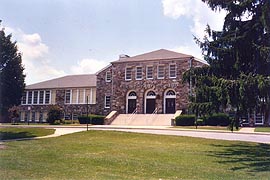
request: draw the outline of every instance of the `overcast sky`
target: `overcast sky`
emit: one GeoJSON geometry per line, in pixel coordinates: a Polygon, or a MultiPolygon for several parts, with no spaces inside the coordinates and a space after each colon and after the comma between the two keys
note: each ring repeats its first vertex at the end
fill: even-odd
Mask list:
{"type": "Polygon", "coordinates": [[[193,40],[193,35],[200,38],[204,37],[204,30],[208,23],[212,29],[221,30],[224,19],[225,12],[213,12],[200,0],[75,0],[1,0],[0,13],[0,18],[7,34],[12,33],[13,40],[16,40],[19,50],[23,55],[23,63],[25,67],[26,81],[26,85],[70,74],[79,74],[94,73],[109,64],[110,62],[118,59],[119,54],[126,54],[132,56],[163,48],[164,49],[172,50],[191,55],[201,58],[200,50],[193,40]]]}

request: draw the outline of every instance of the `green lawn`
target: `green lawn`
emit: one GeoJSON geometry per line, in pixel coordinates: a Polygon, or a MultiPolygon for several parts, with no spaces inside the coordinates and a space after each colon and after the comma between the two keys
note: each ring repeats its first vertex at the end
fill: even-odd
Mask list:
{"type": "Polygon", "coordinates": [[[28,138],[33,137],[44,136],[48,135],[53,134],[55,130],[54,129],[36,128],[31,128],[13,127],[1,127],[0,130],[0,140],[14,139],[21,138],[28,138]]]}
{"type": "Polygon", "coordinates": [[[270,175],[270,145],[253,143],[212,140],[197,138],[155,135],[104,131],[87,131],[58,137],[38,140],[9,142],[4,144],[4,147],[0,151],[0,179],[126,179],[208,179],[269,179],[270,175]]]}
{"type": "Polygon", "coordinates": [[[256,127],[255,130],[255,132],[270,132],[270,127],[256,127]]]}

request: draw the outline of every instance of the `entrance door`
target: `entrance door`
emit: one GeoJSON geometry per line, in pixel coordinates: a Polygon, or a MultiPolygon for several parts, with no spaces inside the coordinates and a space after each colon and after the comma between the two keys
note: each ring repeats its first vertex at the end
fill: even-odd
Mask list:
{"type": "Polygon", "coordinates": [[[175,98],[166,98],[166,114],[174,114],[175,112],[175,98]]]}
{"type": "Polygon", "coordinates": [[[133,113],[136,108],[136,99],[128,99],[128,113],[133,113]]]}
{"type": "Polygon", "coordinates": [[[146,114],[152,114],[154,112],[155,108],[155,99],[146,99],[146,114]]]}

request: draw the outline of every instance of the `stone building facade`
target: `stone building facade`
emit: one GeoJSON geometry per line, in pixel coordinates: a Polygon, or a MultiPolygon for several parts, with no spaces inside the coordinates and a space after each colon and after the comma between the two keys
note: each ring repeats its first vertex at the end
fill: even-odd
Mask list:
{"type": "Polygon", "coordinates": [[[174,114],[176,110],[187,109],[188,103],[189,85],[182,82],[182,74],[192,67],[206,65],[199,61],[192,56],[161,49],[156,51],[132,57],[125,55],[120,56],[119,60],[112,62],[111,65],[97,73],[97,98],[97,110],[99,113],[106,114],[113,110],[118,111],[118,113],[133,113],[135,112],[141,114],[150,113],[156,113],[163,114],[167,113],[174,114]]]}

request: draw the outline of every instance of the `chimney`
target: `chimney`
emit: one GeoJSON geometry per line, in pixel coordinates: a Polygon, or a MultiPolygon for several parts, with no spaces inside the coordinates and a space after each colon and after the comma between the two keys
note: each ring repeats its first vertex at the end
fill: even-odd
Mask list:
{"type": "Polygon", "coordinates": [[[125,54],[120,54],[119,56],[119,60],[126,59],[124,58],[128,58],[131,57],[125,54]]]}

